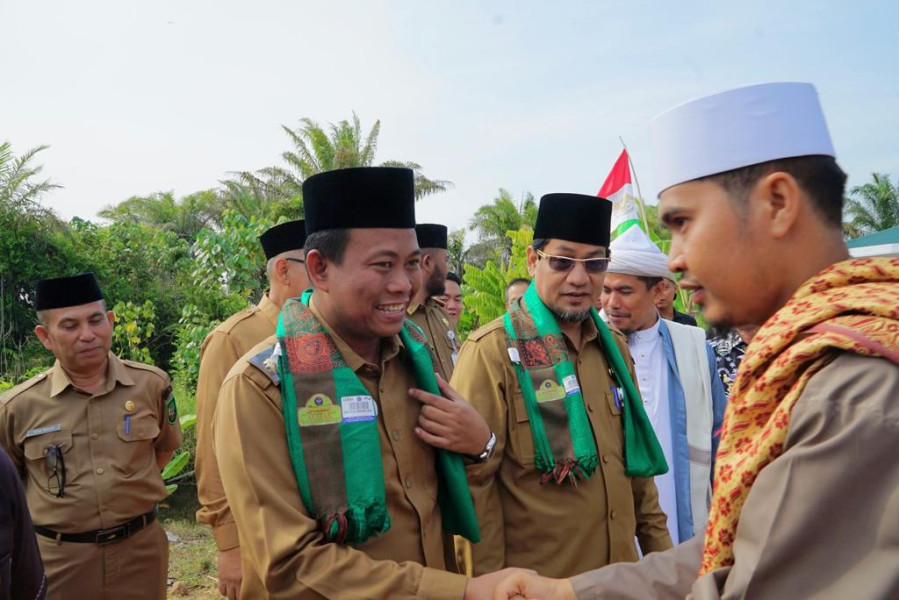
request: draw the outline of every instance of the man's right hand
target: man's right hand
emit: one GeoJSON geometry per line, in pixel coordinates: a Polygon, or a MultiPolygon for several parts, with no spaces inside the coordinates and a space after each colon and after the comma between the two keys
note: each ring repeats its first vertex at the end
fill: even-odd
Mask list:
{"type": "Polygon", "coordinates": [[[499,582],[494,591],[494,600],[577,600],[573,587],[568,579],[553,579],[542,577],[533,572],[519,571],[499,582]]]}
{"type": "Polygon", "coordinates": [[[218,552],[218,568],[219,590],[220,594],[230,600],[238,600],[240,593],[242,574],[240,546],[227,550],[218,552]]]}

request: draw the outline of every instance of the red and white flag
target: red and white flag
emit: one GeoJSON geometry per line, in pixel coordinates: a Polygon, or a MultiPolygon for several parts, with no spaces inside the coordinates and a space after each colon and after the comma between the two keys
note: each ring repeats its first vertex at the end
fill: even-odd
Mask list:
{"type": "Polygon", "coordinates": [[[640,220],[638,210],[634,197],[627,151],[623,150],[597,195],[610,200],[613,204],[611,220],[611,232],[615,238],[634,224],[639,226],[640,220]]]}

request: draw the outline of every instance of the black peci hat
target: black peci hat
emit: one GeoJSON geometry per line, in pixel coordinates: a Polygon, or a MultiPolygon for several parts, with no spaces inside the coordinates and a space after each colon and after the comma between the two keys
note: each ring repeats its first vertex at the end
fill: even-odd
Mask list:
{"type": "Polygon", "coordinates": [[[37,282],[35,308],[38,311],[82,305],[103,300],[103,296],[96,278],[91,272],[68,277],[44,279],[37,282]]]}
{"type": "Polygon", "coordinates": [[[610,201],[597,196],[563,193],[546,194],[541,198],[534,233],[534,239],[557,239],[599,246],[608,247],[610,240],[610,228],[612,205],[610,201]]]}
{"type": "Polygon", "coordinates": [[[307,234],[330,229],[381,228],[411,229],[415,227],[414,200],[414,178],[412,169],[393,167],[362,167],[336,170],[317,174],[305,180],[303,184],[303,192],[307,234]]]}
{"type": "Polygon", "coordinates": [[[419,224],[415,226],[418,243],[420,249],[431,248],[447,249],[448,234],[448,230],[446,226],[437,224],[419,224]]]}
{"type": "Polygon", "coordinates": [[[264,251],[266,258],[270,259],[284,252],[295,250],[302,250],[305,244],[306,236],[305,220],[295,220],[279,224],[270,228],[262,234],[259,238],[260,243],[264,251]]]}

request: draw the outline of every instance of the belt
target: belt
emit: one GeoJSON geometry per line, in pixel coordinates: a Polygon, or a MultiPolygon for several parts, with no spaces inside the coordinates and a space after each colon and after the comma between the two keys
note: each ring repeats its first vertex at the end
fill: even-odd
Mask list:
{"type": "Polygon", "coordinates": [[[141,530],[155,521],[157,517],[158,509],[155,505],[152,510],[125,523],[112,528],[72,534],[60,533],[41,526],[34,525],[35,532],[45,537],[63,542],[84,543],[95,543],[102,546],[120,542],[141,530]]]}

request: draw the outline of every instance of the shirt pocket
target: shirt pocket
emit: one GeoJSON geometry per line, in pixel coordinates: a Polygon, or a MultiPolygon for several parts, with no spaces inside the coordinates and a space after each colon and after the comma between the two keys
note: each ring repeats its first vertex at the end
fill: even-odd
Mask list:
{"type": "Polygon", "coordinates": [[[115,466],[127,475],[139,473],[151,467],[155,469],[155,441],[161,430],[155,417],[149,413],[144,415],[133,415],[130,419],[123,417],[116,428],[119,450],[114,461],[115,466]]]}
{"type": "Polygon", "coordinates": [[[71,432],[61,431],[37,436],[25,440],[23,447],[27,470],[38,488],[49,494],[50,471],[46,461],[47,449],[53,445],[59,446],[62,454],[62,467],[57,467],[57,472],[60,478],[64,477],[61,470],[64,469],[65,485],[66,487],[75,482],[79,473],[79,466],[75,459],[75,453],[71,451],[73,444],[71,432]]]}
{"type": "Polygon", "coordinates": [[[535,461],[535,449],[529,417],[522,392],[516,387],[513,396],[511,419],[509,421],[509,445],[511,449],[512,459],[522,465],[533,465],[535,461]]]}

